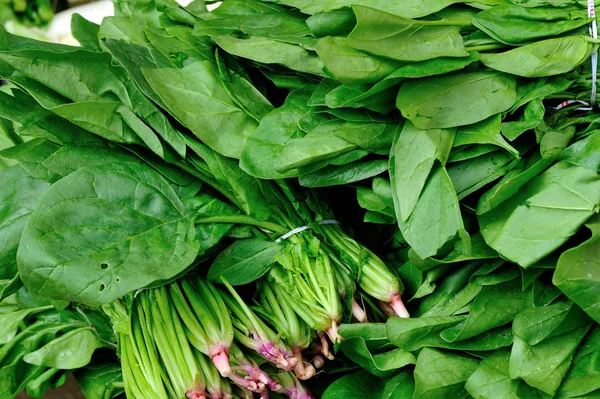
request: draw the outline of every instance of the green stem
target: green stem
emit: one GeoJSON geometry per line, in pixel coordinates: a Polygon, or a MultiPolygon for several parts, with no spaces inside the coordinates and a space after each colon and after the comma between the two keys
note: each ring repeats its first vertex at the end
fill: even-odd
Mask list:
{"type": "Polygon", "coordinates": [[[239,209],[243,209],[242,205],[238,203],[237,199],[227,190],[220,185],[219,185],[217,181],[209,178],[195,168],[189,165],[182,161],[173,163],[177,166],[210,186],[225,197],[239,209]]]}
{"type": "Polygon", "coordinates": [[[222,216],[216,216],[200,218],[195,220],[195,224],[216,223],[241,224],[251,225],[255,226],[278,233],[283,234],[287,233],[289,230],[286,228],[277,224],[266,221],[262,221],[249,216],[243,215],[224,215],[222,216]]]}
{"type": "Polygon", "coordinates": [[[584,39],[590,43],[596,44],[600,44],[600,39],[595,39],[591,37],[585,36],[584,35],[584,39]]]}

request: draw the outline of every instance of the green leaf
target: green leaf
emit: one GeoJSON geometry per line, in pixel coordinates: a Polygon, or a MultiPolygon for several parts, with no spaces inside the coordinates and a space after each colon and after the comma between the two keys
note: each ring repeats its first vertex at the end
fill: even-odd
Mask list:
{"type": "Polygon", "coordinates": [[[581,225],[595,213],[600,202],[600,179],[595,171],[571,165],[563,161],[556,164],[531,181],[510,198],[505,201],[502,206],[478,216],[482,234],[488,244],[506,258],[524,267],[530,266],[555,250],[577,231],[581,225]]]}
{"type": "Polygon", "coordinates": [[[261,277],[268,272],[276,258],[282,249],[281,244],[257,238],[241,240],[236,241],[217,256],[209,269],[208,278],[213,281],[219,282],[221,278],[225,279],[232,285],[243,285],[254,281],[261,277]]]}
{"type": "Polygon", "coordinates": [[[91,399],[110,399],[115,398],[124,393],[124,388],[121,386],[123,379],[121,371],[121,366],[117,363],[93,363],[86,367],[75,372],[76,379],[80,387],[86,398],[91,399]]]}
{"type": "Polygon", "coordinates": [[[532,179],[540,174],[545,170],[553,163],[553,159],[542,158],[538,153],[528,158],[521,160],[517,166],[511,170],[495,185],[480,197],[477,207],[477,214],[480,215],[490,211],[498,207],[498,206],[518,193],[520,189],[532,179]]]}
{"type": "Polygon", "coordinates": [[[23,321],[29,316],[34,313],[45,309],[35,308],[30,309],[24,309],[12,312],[4,313],[0,313],[0,345],[10,344],[15,337],[19,331],[22,326],[23,321]]]}
{"type": "Polygon", "coordinates": [[[469,396],[464,388],[464,384],[473,372],[477,369],[478,363],[475,359],[433,349],[425,348],[420,352],[414,372],[415,382],[415,397],[426,399],[465,398],[469,396]]]}
{"type": "Polygon", "coordinates": [[[534,129],[542,123],[545,112],[545,108],[541,98],[530,100],[525,107],[522,115],[520,115],[519,119],[515,121],[503,122],[501,126],[502,133],[510,140],[515,140],[523,133],[529,130],[534,129]]]}
{"type": "Polygon", "coordinates": [[[560,158],[572,164],[595,170],[600,171],[600,131],[596,131],[596,132],[587,137],[576,142],[567,148],[561,153],[560,158]]]}
{"type": "Polygon", "coordinates": [[[192,216],[186,213],[183,205],[167,182],[149,166],[135,163],[114,163],[83,167],[53,185],[39,201],[23,233],[17,257],[20,272],[25,285],[34,292],[50,298],[72,300],[92,306],[99,306],[158,280],[166,280],[180,273],[195,259],[199,247],[192,216]]]}
{"type": "Polygon", "coordinates": [[[93,330],[88,327],[84,327],[69,332],[51,341],[36,351],[28,353],[22,360],[30,364],[68,370],[71,369],[81,368],[89,363],[95,350],[103,346],[95,334],[93,330]]]}
{"type": "Polygon", "coordinates": [[[489,68],[519,76],[531,78],[559,75],[571,71],[588,58],[590,44],[580,35],[553,39],[536,42],[501,53],[481,54],[481,62],[489,68]]]}
{"type": "Polygon", "coordinates": [[[579,306],[591,317],[598,322],[600,322],[600,275],[598,272],[598,262],[600,255],[600,217],[595,216],[586,223],[586,227],[592,232],[592,237],[588,240],[576,247],[570,248],[561,254],[552,281],[565,295],[579,306]]]}
{"type": "Polygon", "coordinates": [[[400,61],[416,62],[441,57],[466,57],[470,54],[465,50],[459,26],[430,24],[426,21],[405,19],[373,8],[354,5],[353,9],[357,20],[357,24],[347,38],[347,44],[352,47],[365,52],[378,55],[400,61]]]}
{"type": "Polygon", "coordinates": [[[405,81],[399,90],[396,105],[401,111],[403,116],[411,121],[416,126],[421,129],[440,128],[447,128],[472,124],[484,120],[493,115],[510,109],[517,99],[516,86],[516,78],[510,75],[493,72],[474,72],[405,81]]]}
{"type": "Polygon", "coordinates": [[[459,341],[473,337],[490,330],[504,325],[512,321],[515,317],[525,306],[527,293],[522,291],[522,284],[518,278],[501,284],[485,286],[470,305],[470,311],[467,318],[462,322],[441,332],[440,335],[443,339],[449,342],[459,341]]]}
{"type": "Polygon", "coordinates": [[[453,145],[455,147],[472,144],[491,144],[503,148],[516,158],[519,158],[519,151],[509,144],[502,136],[500,132],[501,123],[501,119],[500,115],[495,115],[478,123],[461,127],[457,130],[453,145]]]}
{"type": "Polygon", "coordinates": [[[401,373],[389,379],[384,382],[380,379],[362,370],[355,373],[347,375],[337,380],[327,388],[322,397],[324,399],[343,399],[351,397],[358,397],[366,399],[412,399],[414,390],[414,381],[411,374],[405,373],[401,373]]]}
{"type": "Polygon", "coordinates": [[[349,339],[345,338],[340,345],[341,351],[352,361],[358,364],[375,376],[384,378],[396,374],[399,369],[411,364],[415,364],[416,358],[412,354],[401,349],[393,349],[388,351],[377,353],[373,353],[369,350],[365,339],[361,337],[349,339]]]}
{"type": "Polygon", "coordinates": [[[239,158],[247,136],[256,129],[256,122],[234,103],[222,87],[217,68],[213,63],[205,61],[188,64],[181,69],[173,68],[142,68],[142,72],[148,83],[174,114],[180,120],[200,139],[216,151],[226,156],[239,158]]]}
{"type": "Polygon", "coordinates": [[[303,46],[284,42],[264,37],[256,36],[249,36],[242,38],[238,38],[231,36],[214,36],[213,39],[217,44],[221,48],[228,53],[236,56],[250,59],[261,63],[270,64],[279,64],[300,72],[305,72],[325,77],[322,60],[312,52],[307,50],[303,46]]]}
{"type": "Polygon", "coordinates": [[[467,381],[465,388],[471,396],[482,399],[520,399],[525,397],[533,399],[542,397],[535,389],[530,387],[522,381],[518,380],[512,380],[509,374],[509,364],[510,350],[499,350],[492,353],[481,362],[479,366],[467,381]]]}
{"type": "Polygon", "coordinates": [[[560,388],[557,393],[556,398],[562,399],[578,397],[582,397],[596,390],[600,389],[600,371],[598,368],[598,362],[600,354],[600,328],[595,325],[578,349],[574,357],[572,366],[562,383],[560,388]]]}
{"type": "Polygon", "coordinates": [[[572,362],[573,354],[589,329],[589,325],[545,340],[533,346],[528,345],[525,341],[516,336],[510,358],[509,370],[511,379],[521,378],[531,386],[536,388],[550,396],[555,395],[572,362]]]}
{"type": "Polygon", "coordinates": [[[364,53],[348,45],[349,39],[338,37],[327,36],[319,40],[316,49],[317,53],[322,60],[326,71],[342,84],[360,84],[375,83],[382,79],[394,71],[401,65],[397,62],[364,53]]]}
{"type": "Polygon", "coordinates": [[[99,33],[99,25],[87,20],[79,14],[75,13],[71,19],[71,31],[73,36],[78,42],[84,48],[99,52],[101,51],[101,49],[98,37],[99,33]]]}
{"type": "Polygon", "coordinates": [[[394,154],[394,172],[392,181],[395,188],[398,192],[397,201],[399,220],[405,223],[411,215],[415,208],[436,160],[444,165],[450,152],[455,133],[455,129],[432,129],[424,130],[416,128],[412,123],[406,122],[394,145],[397,150],[394,154]]]}
{"type": "MultiPolygon", "coordinates": [[[[237,209],[211,196],[203,194],[199,194],[192,198],[183,199],[183,203],[188,212],[198,217],[209,217],[215,215],[233,215],[238,213],[237,209]]],[[[202,255],[209,249],[217,245],[220,241],[231,229],[234,225],[225,223],[201,223],[196,226],[196,233],[200,244],[198,256],[202,255]]]]}
{"type": "Polygon", "coordinates": [[[386,324],[387,335],[392,343],[402,349],[409,351],[414,351],[424,347],[429,346],[428,341],[437,342],[439,339],[439,333],[447,328],[455,325],[465,319],[465,316],[450,316],[448,317],[420,317],[407,319],[395,318],[390,318],[386,324]]]}
{"type": "Polygon", "coordinates": [[[330,11],[345,7],[356,5],[370,7],[405,18],[420,18],[432,14],[445,8],[458,1],[454,0],[407,0],[400,4],[394,1],[385,0],[373,2],[373,0],[324,0],[316,3],[310,0],[282,0],[280,3],[301,9],[302,12],[308,14],[314,14],[318,12],[330,11]]]}
{"type": "Polygon", "coordinates": [[[23,230],[38,200],[51,185],[43,181],[34,179],[20,166],[16,165],[2,170],[0,176],[0,216],[0,279],[12,279],[17,273],[16,255],[23,230]]]}
{"type": "Polygon", "coordinates": [[[528,1],[526,7],[522,6],[523,1],[514,1],[515,4],[502,4],[488,9],[477,14],[472,21],[475,26],[496,40],[505,43],[516,45],[547,37],[551,38],[586,25],[589,21],[586,11],[582,9],[576,10],[562,8],[569,3],[561,4],[556,7],[542,7],[550,3],[535,5],[528,1]]]}
{"type": "MultiPolygon", "coordinates": [[[[423,259],[436,255],[447,248],[447,245],[451,243],[463,227],[463,223],[456,194],[446,170],[441,166],[435,166],[426,182],[421,195],[412,214],[406,221],[402,221],[402,216],[399,212],[400,207],[399,202],[403,192],[396,187],[396,167],[395,156],[390,157],[390,173],[397,220],[403,236],[419,257],[423,259]]],[[[391,154],[395,154],[394,146],[391,154]]]]}
{"type": "Polygon", "coordinates": [[[453,185],[456,191],[458,199],[461,200],[476,191],[506,174],[516,164],[515,160],[503,151],[497,151],[474,158],[459,162],[455,162],[448,165],[447,170],[453,185]]]}
{"type": "Polygon", "coordinates": [[[372,160],[368,161],[353,162],[345,165],[335,166],[329,166],[314,172],[308,173],[299,177],[299,182],[302,186],[309,187],[323,187],[348,184],[374,177],[388,170],[388,160],[372,160]]]}
{"type": "Polygon", "coordinates": [[[547,306],[527,308],[518,314],[513,323],[513,333],[529,345],[535,345],[547,338],[561,334],[590,324],[590,320],[579,307],[570,302],[554,302],[547,306]]]}

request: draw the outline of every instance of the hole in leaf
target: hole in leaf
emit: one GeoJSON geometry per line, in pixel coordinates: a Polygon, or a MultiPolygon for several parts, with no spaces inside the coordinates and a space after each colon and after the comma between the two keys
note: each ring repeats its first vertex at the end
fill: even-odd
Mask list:
{"type": "Polygon", "coordinates": [[[100,284],[99,289],[100,292],[104,291],[106,287],[105,284],[101,283],[103,284],[100,284]]]}
{"type": "Polygon", "coordinates": [[[106,263],[101,263],[100,266],[101,269],[104,270],[108,268],[110,266],[106,263]]]}
{"type": "Polygon", "coordinates": [[[120,282],[120,278],[117,277],[115,280],[116,282],[120,282]]]}

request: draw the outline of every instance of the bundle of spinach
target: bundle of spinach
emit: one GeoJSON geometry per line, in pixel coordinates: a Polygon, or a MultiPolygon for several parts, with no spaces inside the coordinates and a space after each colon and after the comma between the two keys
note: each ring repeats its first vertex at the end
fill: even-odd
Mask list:
{"type": "MultiPolygon", "coordinates": [[[[598,113],[591,107],[563,100],[588,100],[596,82],[588,59],[599,47],[586,31],[591,20],[580,1],[366,1],[358,0],[294,1],[227,0],[210,13],[202,0],[183,8],[170,0],[115,1],[115,14],[98,26],[75,15],[71,27],[81,47],[43,43],[0,32],[0,76],[11,83],[0,91],[1,201],[0,296],[19,337],[40,312],[70,312],[84,316],[86,334],[108,348],[116,343],[123,376],[115,369],[116,353],[91,345],[77,375],[89,399],[118,397],[124,391],[132,398],[266,397],[269,390],[294,398],[310,397],[299,380],[310,380],[316,394],[321,394],[332,378],[314,377],[321,366],[334,378],[361,366],[330,385],[322,397],[411,398],[468,397],[591,397],[600,389],[595,357],[600,289],[597,267],[600,195],[598,113]],[[15,299],[30,292],[43,299],[43,311],[14,308],[15,299]],[[348,194],[356,191],[359,206],[367,211],[358,223],[348,194]],[[374,245],[372,252],[346,233],[349,228],[374,245]],[[113,325],[117,337],[98,333],[108,323],[113,325]]],[[[22,377],[7,390],[13,397],[19,389],[59,385],[68,368],[43,363],[44,377],[22,377]]],[[[72,326],[56,332],[56,340],[67,340],[72,326]]],[[[14,355],[28,358],[25,348],[14,355]]]]}

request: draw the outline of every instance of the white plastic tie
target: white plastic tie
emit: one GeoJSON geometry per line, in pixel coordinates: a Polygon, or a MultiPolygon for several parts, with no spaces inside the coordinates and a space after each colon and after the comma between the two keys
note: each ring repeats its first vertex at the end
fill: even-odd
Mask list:
{"type": "Polygon", "coordinates": [[[575,100],[571,99],[573,100],[567,100],[561,103],[554,107],[549,107],[555,110],[559,110],[570,105],[575,104],[580,104],[584,106],[582,107],[577,108],[574,110],[587,111],[592,110],[593,108],[589,103],[581,100],[575,100]]]}
{"type": "MultiPolygon", "coordinates": [[[[308,229],[309,229],[309,226],[305,225],[291,230],[285,234],[276,239],[275,242],[278,243],[292,236],[308,229]]],[[[329,220],[323,220],[318,223],[320,225],[337,225],[341,224],[339,221],[331,219],[327,219],[329,220]]]]}
{"type": "Polygon", "coordinates": [[[305,226],[299,227],[294,229],[283,235],[275,240],[276,243],[278,243],[292,236],[305,230],[309,229],[309,228],[306,224],[305,226]]]}
{"type": "MultiPolygon", "coordinates": [[[[596,83],[597,79],[598,57],[598,52],[597,50],[591,55],[592,71],[592,89],[590,99],[590,105],[595,105],[596,97],[596,83]]],[[[588,8],[588,17],[593,19],[590,24],[589,31],[593,39],[598,39],[598,31],[596,17],[595,9],[594,0],[587,0],[588,8]]]]}

